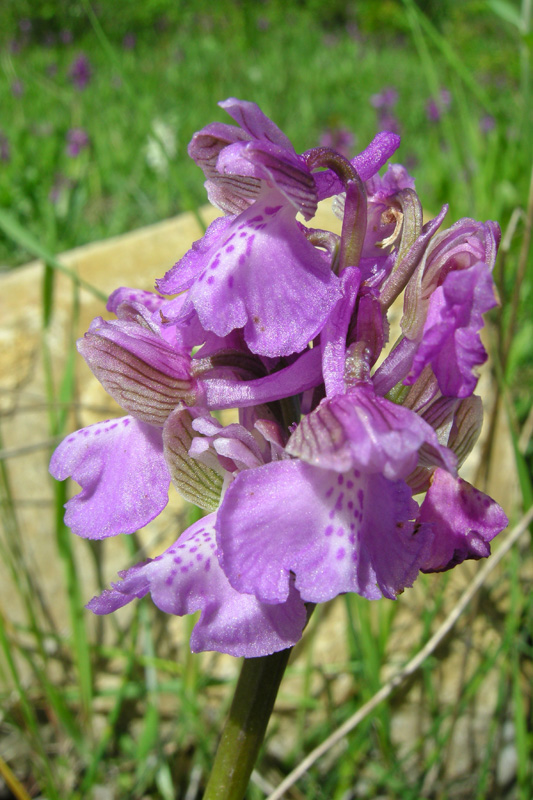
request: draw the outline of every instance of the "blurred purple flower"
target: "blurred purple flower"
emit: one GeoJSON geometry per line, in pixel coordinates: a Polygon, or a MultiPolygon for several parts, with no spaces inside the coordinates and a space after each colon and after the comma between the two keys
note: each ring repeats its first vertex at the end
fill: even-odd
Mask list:
{"type": "Polygon", "coordinates": [[[370,104],[377,109],[391,109],[396,105],[398,98],[398,91],[393,87],[385,87],[380,93],[374,94],[370,97],[370,104]]]}
{"type": "Polygon", "coordinates": [[[16,97],[21,97],[24,93],[25,89],[24,84],[20,79],[16,78],[11,84],[11,88],[12,94],[16,97]]]}
{"type": "Polygon", "coordinates": [[[394,114],[388,111],[381,111],[378,115],[378,131],[386,131],[398,134],[400,129],[400,125],[398,120],[394,114]]]}
{"type": "Polygon", "coordinates": [[[32,31],[32,24],[31,19],[27,18],[24,18],[19,21],[19,27],[20,31],[26,34],[32,31]]]}
{"type": "Polygon", "coordinates": [[[321,134],[320,141],[320,146],[332,148],[348,159],[352,158],[355,141],[353,133],[346,128],[340,127],[332,127],[327,129],[321,134]]]}
{"type": "Polygon", "coordinates": [[[67,154],[71,157],[77,157],[79,153],[89,145],[89,137],[86,131],[82,128],[73,128],[68,131],[67,136],[67,154]]]}
{"type": "Polygon", "coordinates": [[[481,118],[480,123],[480,128],[482,133],[486,134],[493,130],[496,126],[496,122],[494,117],[490,115],[485,115],[481,118]]]}
{"type": "Polygon", "coordinates": [[[0,132],[0,161],[9,162],[11,158],[11,153],[9,141],[6,135],[2,132],[0,132]]]}
{"type": "Polygon", "coordinates": [[[72,63],[68,73],[71,80],[77,89],[81,90],[85,89],[92,76],[92,68],[88,59],[84,54],[80,54],[72,63]]]}
{"type": "Polygon", "coordinates": [[[378,118],[378,130],[383,131],[388,131],[394,133],[399,133],[400,126],[397,118],[393,112],[398,100],[398,91],[393,87],[384,87],[380,93],[375,94],[370,97],[370,104],[376,109],[378,118]]]}
{"type": "Polygon", "coordinates": [[[429,121],[433,122],[437,122],[441,119],[442,113],[450,108],[451,104],[451,93],[446,89],[441,89],[439,96],[438,101],[433,98],[429,99],[426,104],[426,114],[429,121]]]}
{"type": "Polygon", "coordinates": [[[125,50],[133,50],[135,47],[137,39],[134,33],[129,32],[125,34],[123,38],[122,45],[125,50]]]}
{"type": "Polygon", "coordinates": [[[65,29],[60,32],[59,36],[61,43],[67,45],[71,43],[73,39],[73,36],[71,31],[67,29],[65,29]]]}

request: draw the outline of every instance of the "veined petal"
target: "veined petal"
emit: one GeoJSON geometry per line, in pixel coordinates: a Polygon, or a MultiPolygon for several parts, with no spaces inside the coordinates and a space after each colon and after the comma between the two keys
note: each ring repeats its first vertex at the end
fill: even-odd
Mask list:
{"type": "Polygon", "coordinates": [[[468,559],[478,560],[490,554],[490,541],[507,526],[508,520],[500,506],[493,500],[460,478],[456,478],[443,470],[437,469],[420,510],[418,521],[422,524],[430,524],[433,528],[433,537],[431,549],[420,567],[425,572],[438,572],[447,570],[468,559]]]}
{"type": "Polygon", "coordinates": [[[317,195],[314,178],[306,167],[305,160],[286,148],[263,141],[254,141],[247,143],[237,143],[222,150],[217,162],[217,170],[223,174],[244,175],[264,180],[272,187],[276,188],[289,203],[308,220],[315,215],[317,206],[317,195]]]}
{"type": "Polygon", "coordinates": [[[200,462],[189,453],[196,434],[193,428],[194,411],[183,407],[179,407],[171,413],[165,423],[163,431],[164,455],[172,481],[179,492],[185,499],[208,511],[214,511],[219,506],[222,487],[222,476],[210,466],[200,462]]]}
{"type": "Polygon", "coordinates": [[[188,148],[189,155],[203,171],[206,178],[205,185],[210,202],[227,214],[237,214],[243,211],[255,200],[261,189],[261,182],[257,179],[243,176],[221,175],[216,168],[217,160],[221,151],[236,142],[249,141],[249,135],[235,126],[221,123],[213,123],[194,134],[188,148]]]}
{"type": "Polygon", "coordinates": [[[315,410],[303,418],[288,442],[287,452],[319,467],[343,472],[354,467],[370,473],[381,473],[389,480],[405,479],[420,461],[420,451],[424,446],[424,464],[431,458],[435,464],[455,472],[455,457],[451,451],[441,445],[434,430],[415,413],[384,398],[375,395],[370,385],[360,384],[345,394],[323,400],[315,410]]]}
{"type": "Polygon", "coordinates": [[[78,340],[78,349],[92,371],[107,391],[124,409],[140,419],[153,425],[162,426],[168,416],[180,401],[192,404],[198,399],[198,387],[190,372],[190,358],[188,354],[178,350],[154,332],[138,324],[120,320],[107,322],[97,317],[83,339],[78,340]]]}
{"type": "Polygon", "coordinates": [[[159,514],[167,506],[170,477],[164,458],[161,431],[131,417],[125,417],[101,422],[78,431],[66,437],[53,454],[50,464],[50,472],[54,478],[61,481],[71,476],[81,487],[81,492],[66,503],[65,523],[75,533],[85,538],[100,539],[122,533],[131,533],[144,526],[159,514]]]}
{"type": "Polygon", "coordinates": [[[218,514],[216,529],[223,569],[231,583],[238,590],[255,594],[259,600],[269,603],[283,603],[289,597],[290,575],[295,574],[295,585],[303,600],[310,602],[324,602],[344,592],[356,592],[370,599],[385,597],[393,598],[416,578],[421,561],[425,559],[431,534],[426,525],[415,532],[411,519],[415,511],[409,488],[403,481],[392,482],[379,475],[365,475],[354,469],[343,474],[318,468],[297,460],[273,462],[257,469],[242,472],[228,488],[218,514]]]}
{"type": "Polygon", "coordinates": [[[290,141],[274,122],[267,117],[261,110],[258,105],[252,102],[239,100],[235,98],[228,98],[227,100],[219,102],[218,105],[226,111],[241,127],[248,135],[252,139],[265,140],[294,151],[294,149],[290,141]]]}
{"type": "Polygon", "coordinates": [[[152,560],[121,573],[122,581],[92,600],[87,607],[97,614],[107,614],[150,591],[154,603],[166,613],[181,615],[202,611],[191,637],[192,652],[214,650],[235,656],[258,657],[291,647],[300,639],[306,619],[305,607],[294,588],[290,588],[286,602],[274,605],[261,604],[254,596],[237,592],[230,585],[218,563],[214,529],[216,514],[210,514],[194,524],[164,553],[152,560]]]}

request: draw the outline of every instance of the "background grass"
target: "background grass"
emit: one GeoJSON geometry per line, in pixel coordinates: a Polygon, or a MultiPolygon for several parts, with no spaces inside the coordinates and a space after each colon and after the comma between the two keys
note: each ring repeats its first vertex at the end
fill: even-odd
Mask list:
{"type": "MultiPolygon", "coordinates": [[[[347,2],[167,2],[163,0],[125,4],[12,0],[1,7],[0,262],[7,271],[37,255],[45,258],[41,310],[44,361],[48,378],[49,438],[64,434],[76,395],[74,344],[59,377],[47,347],[55,309],[54,254],[195,208],[205,202],[201,173],[185,154],[192,132],[225,115],[215,104],[230,95],[256,101],[290,137],[299,152],[319,143],[323,134],[351,130],[360,150],[385,123],[397,125],[404,140],[396,158],[410,168],[427,211],[450,203],[449,224],[462,216],[499,220],[505,236],[495,273],[502,304],[491,320],[492,384],[482,466],[487,474],[498,456],[491,447],[502,419],[507,420],[520,485],[520,502],[505,508],[513,518],[531,505],[532,349],[530,233],[533,216],[531,112],[531,8],[529,2],[347,2]],[[82,90],[69,77],[79,55],[86,56],[91,76],[82,90]],[[74,157],[67,151],[70,130],[85,130],[88,144],[74,157]],[[375,107],[386,88],[394,88],[398,100],[384,109],[375,107]],[[431,99],[439,111],[427,116],[431,99]]],[[[107,579],[105,547],[87,544],[85,561],[72,548],[72,536],[62,523],[67,484],[54,484],[56,552],[70,615],[67,630],[59,626],[33,567],[6,456],[0,464],[4,524],[0,552],[6,574],[23,609],[22,617],[3,607],[0,618],[0,685],[2,689],[0,798],[199,798],[230,697],[234,673],[214,657],[192,657],[187,650],[187,625],[178,638],[167,635],[169,620],[148,603],[139,602],[129,618],[88,621],[78,577],[89,562],[103,585],[107,579]]],[[[533,795],[531,672],[532,641],[531,554],[522,545],[461,620],[455,632],[392,701],[376,710],[339,748],[310,770],[291,795],[296,798],[529,798],[533,795]],[[466,728],[471,747],[469,769],[453,770],[466,728]],[[479,714],[489,697],[493,711],[489,720],[479,714]],[[481,718],[486,724],[481,739],[475,726],[481,718]],[[453,693],[444,678],[453,669],[453,693]]],[[[260,799],[311,749],[377,691],[393,666],[419,650],[456,597],[459,585],[455,576],[424,580],[397,603],[371,604],[357,597],[342,598],[318,611],[290,667],[249,799],[260,799]]],[[[140,541],[123,536],[124,562],[137,560],[140,541]]],[[[73,281],[72,317],[75,328],[79,286],[73,281]]]]}

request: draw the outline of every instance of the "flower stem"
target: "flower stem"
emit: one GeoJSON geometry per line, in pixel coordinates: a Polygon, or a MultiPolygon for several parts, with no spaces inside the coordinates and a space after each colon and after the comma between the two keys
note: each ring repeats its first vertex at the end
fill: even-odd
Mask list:
{"type": "Polygon", "coordinates": [[[281,681],[291,653],[291,648],[271,655],[244,660],[231,707],[222,735],[203,800],[242,800],[260,749],[281,681]]]}

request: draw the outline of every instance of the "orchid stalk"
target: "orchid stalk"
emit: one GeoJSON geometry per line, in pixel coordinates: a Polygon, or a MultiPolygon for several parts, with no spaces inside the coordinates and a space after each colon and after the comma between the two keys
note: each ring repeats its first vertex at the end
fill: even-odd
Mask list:
{"type": "Polygon", "coordinates": [[[439,572],[490,554],[490,541],[508,524],[504,511],[490,498],[459,477],[458,470],[480,434],[482,401],[473,394],[486,354],[479,335],[484,313],[496,304],[492,274],[500,236],[498,224],[464,219],[440,232],[447,206],[425,226],[413,179],[401,165],[391,163],[383,176],[378,173],[400,145],[396,133],[381,133],[352,161],[326,147],[298,154],[282,131],[254,104],[231,98],[221,104],[237,125],[212,123],[194,135],[188,152],[205,173],[208,198],[223,212],[189,251],[156,282],[156,293],[119,287],[106,305],[114,319],[97,318],[77,347],[97,378],[126,414],[69,434],[53,455],[49,470],[56,479],[74,478],[82,489],[67,502],[65,521],[78,536],[95,539],[134,532],[164,511],[170,486],[206,512],[161,553],[118,574],[121,579],[87,604],[92,613],[108,614],[145,595],[169,615],[202,612],[189,638],[192,652],[213,650],[246,659],[205,796],[208,800],[238,800],[244,796],[291,649],[300,639],[313,606],[350,591],[372,600],[394,600],[423,573],[439,572]],[[341,235],[311,229],[295,217],[312,220],[319,201],[330,197],[342,223],[341,235]],[[403,293],[401,333],[391,348],[388,311],[403,293]],[[214,412],[237,407],[240,421],[223,427],[214,412]]]}

